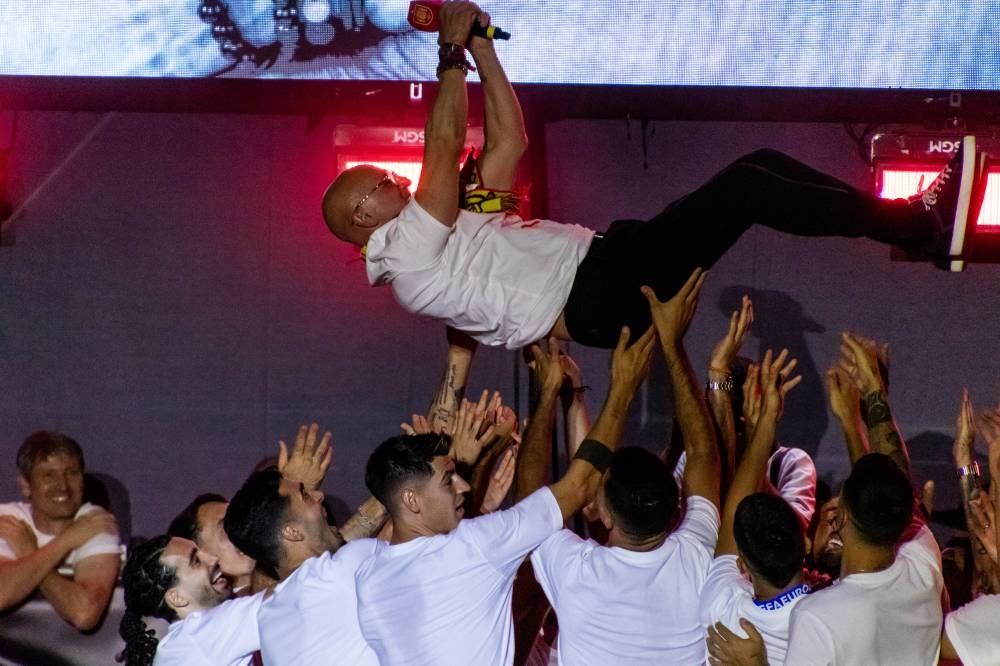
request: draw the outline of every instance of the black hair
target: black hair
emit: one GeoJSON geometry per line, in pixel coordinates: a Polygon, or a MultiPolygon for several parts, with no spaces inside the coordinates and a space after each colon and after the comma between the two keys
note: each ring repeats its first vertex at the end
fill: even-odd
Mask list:
{"type": "Polygon", "coordinates": [[[370,492],[391,512],[395,506],[393,499],[394,492],[406,481],[415,478],[427,478],[433,475],[432,461],[436,457],[448,455],[451,445],[450,436],[443,434],[428,433],[415,435],[401,435],[389,438],[380,444],[370,456],[366,467],[365,482],[370,492]]]}
{"type": "Polygon", "coordinates": [[[801,524],[797,515],[784,499],[769,493],[761,492],[746,496],[737,507],[733,527],[734,537],[742,559],[752,571],[774,587],[783,588],[802,569],[805,556],[805,545],[801,524]]]}
{"type": "Polygon", "coordinates": [[[210,503],[223,503],[227,501],[223,496],[216,493],[204,493],[198,496],[177,515],[171,522],[166,533],[169,535],[187,539],[200,543],[199,535],[201,528],[198,522],[198,511],[204,505],[210,503]]]}
{"type": "Polygon", "coordinates": [[[879,453],[870,453],[857,460],[842,487],[841,501],[845,503],[853,525],[863,541],[871,546],[886,547],[895,545],[910,524],[914,505],[914,493],[909,478],[889,456],[879,453]]]}
{"type": "Polygon", "coordinates": [[[153,661],[158,644],[156,633],[145,624],[143,617],[148,616],[161,618],[171,622],[177,619],[176,611],[166,603],[164,598],[167,591],[177,583],[175,569],[162,563],[161,558],[172,537],[168,535],[162,535],[144,542],[132,548],[122,572],[122,581],[126,608],[119,626],[119,633],[126,643],[122,656],[126,666],[149,666],[153,661]]]}
{"type": "Polygon", "coordinates": [[[676,514],[678,502],[678,490],[675,481],[665,465],[658,456],[640,447],[624,447],[613,454],[604,483],[604,491],[608,506],[614,517],[616,525],[624,534],[636,539],[646,539],[666,532],[676,514]]]}
{"type": "Polygon", "coordinates": [[[27,480],[30,476],[35,465],[52,455],[65,454],[78,459],[82,471],[84,467],[84,460],[81,448],[75,440],[61,433],[53,431],[38,431],[28,436],[19,448],[16,457],[16,463],[19,473],[27,480]]]}
{"type": "Polygon", "coordinates": [[[281,474],[275,469],[253,473],[231,499],[224,518],[224,529],[231,542],[241,551],[267,568],[275,571],[283,557],[283,548],[281,540],[281,530],[289,503],[289,497],[280,495],[281,474]]]}

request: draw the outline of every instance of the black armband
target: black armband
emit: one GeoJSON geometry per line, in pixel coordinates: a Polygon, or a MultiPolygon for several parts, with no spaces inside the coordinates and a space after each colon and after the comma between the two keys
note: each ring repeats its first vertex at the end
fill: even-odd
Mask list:
{"type": "Polygon", "coordinates": [[[609,467],[613,453],[609,448],[598,440],[588,438],[583,440],[573,458],[585,461],[589,463],[599,472],[603,473],[609,467]]]}

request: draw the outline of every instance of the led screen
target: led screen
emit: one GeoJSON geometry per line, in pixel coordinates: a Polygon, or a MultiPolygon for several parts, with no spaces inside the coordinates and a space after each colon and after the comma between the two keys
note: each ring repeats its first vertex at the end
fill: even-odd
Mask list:
{"type": "MultiPolygon", "coordinates": [[[[485,0],[481,6],[513,37],[498,48],[512,81],[526,83],[849,88],[895,89],[994,90],[1000,87],[1000,0],[641,0],[625,1],[485,0]]],[[[414,31],[406,21],[408,0],[0,0],[0,75],[119,77],[212,77],[432,81],[436,64],[435,35],[414,31]]]]}

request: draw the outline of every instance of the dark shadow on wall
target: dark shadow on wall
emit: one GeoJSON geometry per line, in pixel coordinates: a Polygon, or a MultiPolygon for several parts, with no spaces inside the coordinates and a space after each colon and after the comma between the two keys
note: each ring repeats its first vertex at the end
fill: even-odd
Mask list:
{"type": "MultiPolygon", "coordinates": [[[[762,353],[769,348],[777,352],[786,347],[798,363],[794,372],[802,376],[802,382],[788,396],[788,406],[779,425],[778,440],[783,444],[800,448],[814,457],[829,421],[824,375],[819,369],[810,352],[806,333],[826,333],[826,328],[807,314],[799,302],[783,292],[771,290],[757,290],[745,285],[733,285],[722,290],[717,304],[720,311],[728,318],[731,312],[739,309],[743,294],[749,295],[754,304],[755,320],[749,334],[760,339],[759,349],[762,353]]],[[[745,356],[750,350],[744,349],[745,356]]]]}
{"type": "Polygon", "coordinates": [[[121,544],[129,545],[132,534],[132,522],[130,497],[128,491],[122,482],[112,476],[99,472],[97,473],[86,473],[84,479],[84,501],[102,507],[114,515],[117,520],[121,544]]]}

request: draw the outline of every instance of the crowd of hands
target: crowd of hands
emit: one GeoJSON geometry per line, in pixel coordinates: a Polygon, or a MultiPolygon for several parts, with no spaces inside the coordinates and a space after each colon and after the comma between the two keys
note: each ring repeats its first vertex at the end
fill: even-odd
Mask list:
{"type": "MultiPolygon", "coordinates": [[[[499,510],[549,482],[551,458],[551,428],[557,404],[562,403],[567,460],[571,458],[589,429],[583,372],[554,338],[530,346],[524,354],[537,382],[538,403],[531,418],[522,421],[497,391],[483,390],[474,401],[463,398],[465,381],[475,350],[475,343],[465,335],[449,329],[448,366],[428,414],[415,414],[400,426],[407,435],[436,432],[449,435],[458,473],[472,486],[465,503],[467,517],[499,510]]],[[[738,456],[758,439],[765,439],[769,451],[789,393],[802,381],[794,372],[798,362],[787,351],[764,350],[758,362],[750,362],[743,388],[743,404],[731,417],[744,422],[746,448],[724,434],[732,425],[717,417],[721,486],[719,506],[726,507],[726,495],[739,464],[738,456]]],[[[706,274],[698,270],[671,300],[660,301],[648,287],[643,290],[651,309],[653,326],[636,337],[625,327],[611,356],[609,394],[618,391],[633,395],[647,377],[656,340],[667,356],[677,352],[686,363],[683,341],[695,313],[706,274]]],[[[888,398],[888,346],[847,331],[841,337],[838,357],[825,374],[829,408],[841,427],[852,463],[870,450],[860,408],[864,397],[877,392],[888,398]]],[[[961,477],[971,562],[956,554],[955,563],[967,575],[945,579],[952,599],[970,600],[981,594],[1000,593],[999,529],[996,518],[997,483],[983,491],[976,476],[961,477]],[[952,589],[961,580],[966,589],[952,589]]],[[[332,435],[314,424],[301,426],[291,447],[279,441],[275,465],[284,477],[299,480],[307,489],[321,488],[333,456],[332,435]]],[[[967,389],[960,398],[952,456],[956,468],[968,467],[976,459],[975,442],[978,434],[986,443],[991,479],[1000,474],[1000,405],[975,410],[967,389]]],[[[709,382],[726,377],[741,352],[756,317],[751,299],[744,295],[740,308],[732,313],[725,333],[713,348],[707,370],[709,382]]],[[[751,663],[764,647],[753,625],[742,623],[749,640],[742,639],[721,623],[709,629],[708,642],[711,657],[720,663],[751,663]]],[[[77,518],[60,536],[76,549],[101,532],[118,533],[114,517],[107,511],[97,510],[77,518]]],[[[0,516],[0,536],[20,559],[39,548],[32,530],[13,516],[0,516]]],[[[921,486],[920,502],[928,519],[933,515],[934,482],[929,480],[921,486]]],[[[591,538],[604,538],[592,504],[582,510],[591,538]]],[[[817,505],[812,530],[819,520],[833,520],[817,505]]],[[[391,522],[386,522],[376,536],[391,539],[391,522]]],[[[904,445],[900,463],[910,469],[904,445]]],[[[340,531],[349,538],[349,523],[340,531]]],[[[760,479],[761,487],[768,487],[768,479],[760,479]]]]}

